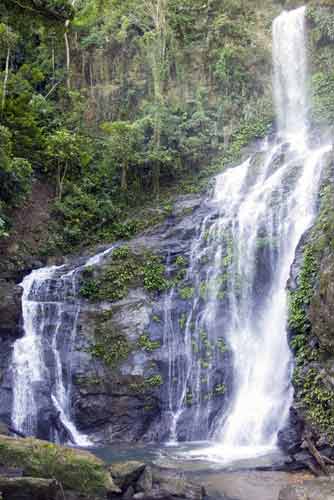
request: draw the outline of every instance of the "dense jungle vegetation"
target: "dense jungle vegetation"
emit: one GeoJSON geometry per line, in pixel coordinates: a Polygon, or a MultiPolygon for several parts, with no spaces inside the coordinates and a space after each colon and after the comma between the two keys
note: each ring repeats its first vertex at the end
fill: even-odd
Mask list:
{"type": "Polygon", "coordinates": [[[200,188],[201,184],[196,176],[205,177],[205,169],[220,167],[222,161],[231,161],[251,138],[263,135],[272,119],[272,109],[267,76],[270,72],[270,19],[260,19],[256,1],[230,0],[226,2],[194,0],[147,0],[140,2],[132,0],[80,0],[69,2],[62,0],[27,0],[20,2],[5,0],[0,7],[1,118],[0,209],[1,239],[10,237],[12,211],[28,198],[34,183],[49,183],[53,194],[52,218],[54,222],[47,248],[70,249],[78,244],[130,236],[146,223],[130,216],[136,207],[150,203],[159,198],[165,200],[162,211],[168,211],[168,194],[171,187],[178,186],[181,192],[200,188]],[[258,24],[263,27],[262,32],[254,28],[258,24]]]}
{"type": "MultiPolygon", "coordinates": [[[[71,250],[79,245],[128,237],[168,213],[171,193],[200,190],[210,173],[237,159],[244,145],[268,132],[273,118],[271,91],[271,24],[273,16],[282,8],[281,4],[258,0],[77,0],[3,0],[0,7],[0,117],[0,239],[3,245],[12,238],[13,215],[23,203],[28,213],[30,194],[35,185],[35,197],[42,185],[48,185],[52,202],[50,223],[40,251],[49,254],[71,250]],[[156,206],[158,200],[160,209],[143,215],[143,207],[156,206]]],[[[316,84],[323,90],[325,83],[319,76],[316,84]]]]}

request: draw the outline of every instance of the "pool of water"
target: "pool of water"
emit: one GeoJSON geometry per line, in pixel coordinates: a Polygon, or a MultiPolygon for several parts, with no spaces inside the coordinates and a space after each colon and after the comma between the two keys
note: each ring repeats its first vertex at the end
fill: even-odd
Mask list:
{"type": "Polygon", "coordinates": [[[89,450],[109,464],[131,460],[144,461],[165,468],[173,469],[183,473],[190,479],[204,486],[210,500],[230,499],[241,500],[278,500],[279,492],[282,487],[289,484],[297,483],[310,476],[304,473],[290,473],[282,470],[287,457],[276,449],[261,448],[254,450],[244,448],[229,450],[206,442],[192,443],[167,444],[159,446],[147,444],[134,445],[126,443],[116,443],[111,447],[91,449],[89,450]]]}

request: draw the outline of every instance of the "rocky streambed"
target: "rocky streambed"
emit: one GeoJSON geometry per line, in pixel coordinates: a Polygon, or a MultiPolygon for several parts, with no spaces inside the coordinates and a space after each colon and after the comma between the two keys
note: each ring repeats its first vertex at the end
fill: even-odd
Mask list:
{"type": "Polygon", "coordinates": [[[334,500],[334,471],[329,470],[329,476],[315,479],[308,471],[291,472],[271,469],[283,467],[283,456],[280,465],[278,455],[275,464],[273,455],[225,465],[187,457],[184,446],[181,450],[174,449],[168,452],[168,448],[132,446],[117,444],[112,448],[96,449],[92,452],[57,445],[31,438],[15,438],[0,434],[0,490],[3,500],[101,500],[270,500],[334,500]]]}

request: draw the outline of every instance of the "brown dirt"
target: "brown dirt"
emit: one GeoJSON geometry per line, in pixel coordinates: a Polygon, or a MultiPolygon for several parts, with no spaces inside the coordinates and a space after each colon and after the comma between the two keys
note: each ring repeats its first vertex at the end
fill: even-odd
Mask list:
{"type": "Polygon", "coordinates": [[[46,242],[48,235],[48,229],[50,218],[51,207],[55,197],[54,190],[49,184],[41,182],[37,180],[33,184],[31,193],[23,205],[13,211],[11,219],[12,225],[9,238],[0,243],[0,255],[7,257],[15,256],[18,252],[33,255],[37,253],[39,248],[46,242]]]}

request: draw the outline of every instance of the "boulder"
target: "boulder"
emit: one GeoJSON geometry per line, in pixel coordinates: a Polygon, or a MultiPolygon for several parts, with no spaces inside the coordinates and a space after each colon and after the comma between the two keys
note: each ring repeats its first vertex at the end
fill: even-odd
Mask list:
{"type": "Polygon", "coordinates": [[[2,494],[2,498],[5,500],[60,500],[62,492],[60,484],[55,479],[46,479],[26,477],[16,478],[0,477],[0,490],[2,494]]]}
{"type": "Polygon", "coordinates": [[[5,423],[2,421],[0,421],[0,435],[4,435],[8,436],[10,433],[9,428],[6,423],[5,423]]]}
{"type": "Polygon", "coordinates": [[[153,478],[152,471],[151,467],[147,466],[146,466],[139,479],[137,482],[136,487],[137,492],[143,492],[146,494],[152,490],[153,486],[153,478]]]}
{"type": "Polygon", "coordinates": [[[152,471],[153,485],[160,488],[159,489],[168,496],[162,498],[173,498],[173,497],[192,500],[202,500],[205,493],[204,489],[201,485],[193,483],[190,481],[183,475],[173,471],[156,467],[152,467],[152,471]]]}
{"type": "Polygon", "coordinates": [[[174,471],[162,469],[156,466],[146,465],[140,462],[131,461],[118,464],[113,464],[109,469],[117,486],[123,491],[120,493],[112,494],[110,498],[126,500],[202,500],[205,493],[203,487],[188,480],[182,475],[174,471]]]}
{"type": "MultiPolygon", "coordinates": [[[[0,461],[2,466],[10,468],[21,468],[25,477],[49,480],[54,480],[61,484],[65,491],[74,492],[74,498],[81,496],[91,499],[104,498],[113,493],[120,493],[121,491],[113,480],[103,461],[86,451],[59,446],[36,439],[17,439],[5,436],[0,436],[0,461]]],[[[10,478],[16,480],[21,478],[10,478]]],[[[21,497],[12,497],[16,499],[21,497]]],[[[7,483],[10,485],[15,483],[7,483]]],[[[50,496],[50,500],[54,499],[50,496]]]]}
{"type": "Polygon", "coordinates": [[[117,463],[113,464],[109,469],[115,483],[122,491],[126,491],[136,483],[142,474],[146,467],[144,463],[136,461],[127,461],[129,462],[117,463]]]}

